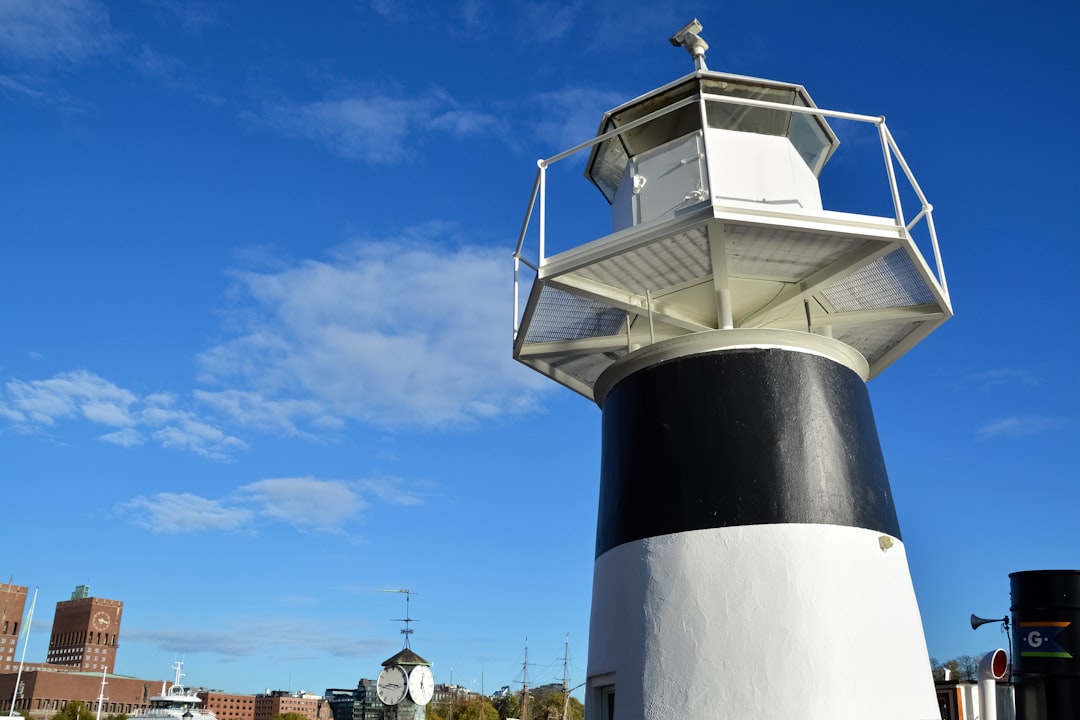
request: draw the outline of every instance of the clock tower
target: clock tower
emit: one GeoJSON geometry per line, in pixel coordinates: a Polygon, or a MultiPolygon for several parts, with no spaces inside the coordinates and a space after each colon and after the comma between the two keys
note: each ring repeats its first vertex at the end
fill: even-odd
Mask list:
{"type": "Polygon", "coordinates": [[[106,670],[114,671],[118,637],[123,606],[121,601],[90,597],[88,585],[78,585],[69,600],[57,602],[46,661],[51,664],[97,671],[106,670]]]}
{"type": "Polygon", "coordinates": [[[434,691],[434,679],[430,668],[431,664],[407,647],[383,662],[383,668],[378,677],[376,689],[379,698],[385,706],[385,719],[390,720],[426,720],[426,705],[431,701],[434,691]]]}
{"type": "Polygon", "coordinates": [[[407,590],[388,591],[406,594],[406,616],[398,621],[405,623],[401,632],[405,638],[405,645],[402,650],[382,663],[383,668],[378,677],[376,684],[377,696],[384,706],[384,720],[426,720],[426,707],[430,702],[434,694],[434,679],[430,668],[432,664],[410,649],[410,637],[413,631],[408,625],[415,620],[408,613],[411,592],[407,590]]]}

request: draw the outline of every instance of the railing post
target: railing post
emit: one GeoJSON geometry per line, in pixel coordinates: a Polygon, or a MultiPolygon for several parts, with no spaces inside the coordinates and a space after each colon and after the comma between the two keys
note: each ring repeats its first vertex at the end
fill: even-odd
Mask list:
{"type": "Polygon", "coordinates": [[[538,266],[542,267],[545,259],[546,206],[546,173],[547,165],[542,159],[538,164],[540,172],[539,203],[539,216],[538,231],[539,235],[538,250],[538,266]]]}
{"type": "Polygon", "coordinates": [[[895,217],[898,227],[903,228],[905,225],[903,211],[889,147],[888,135],[885,126],[885,117],[880,117],[877,124],[886,168],[895,211],[895,217]]]}

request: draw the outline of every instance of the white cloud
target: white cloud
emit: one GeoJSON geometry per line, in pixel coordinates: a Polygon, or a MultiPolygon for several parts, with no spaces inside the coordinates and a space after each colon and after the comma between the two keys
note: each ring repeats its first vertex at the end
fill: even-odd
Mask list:
{"type": "Polygon", "coordinates": [[[497,119],[489,114],[468,110],[450,110],[433,117],[428,123],[428,127],[435,130],[445,131],[458,138],[473,136],[489,131],[497,126],[497,119]]]}
{"type": "Polygon", "coordinates": [[[272,616],[255,617],[248,615],[223,618],[221,622],[226,629],[147,630],[135,627],[124,629],[126,642],[143,643],[155,646],[167,653],[214,653],[233,658],[256,656],[280,656],[283,661],[294,662],[298,659],[328,653],[336,657],[355,658],[392,652],[390,641],[383,638],[368,640],[362,639],[360,629],[346,630],[354,620],[349,618],[331,619],[321,622],[306,617],[272,616]]]}
{"type": "Polygon", "coordinates": [[[541,43],[555,41],[561,39],[573,29],[583,5],[582,1],[568,2],[561,0],[557,2],[532,2],[526,3],[521,6],[522,15],[526,36],[530,41],[541,43]]]}
{"type": "Polygon", "coordinates": [[[219,4],[197,0],[142,0],[156,10],[159,18],[164,24],[177,24],[186,31],[197,34],[210,27],[218,26],[222,23],[221,8],[219,4]]]}
{"type": "Polygon", "coordinates": [[[120,38],[111,26],[107,10],[103,4],[94,0],[4,0],[0,5],[0,52],[21,60],[37,62],[76,64],[95,56],[110,53],[118,46],[120,38]]]}
{"type": "MultiPolygon", "coordinates": [[[[624,94],[612,91],[578,87],[567,87],[556,92],[540,93],[533,101],[537,108],[536,113],[537,121],[536,135],[558,152],[595,137],[603,113],[621,104],[626,99],[624,94]]],[[[587,153],[581,153],[579,157],[587,157],[587,153]]]]}
{"type": "Polygon", "coordinates": [[[365,480],[355,485],[363,491],[389,504],[405,506],[410,506],[423,504],[423,498],[415,492],[407,488],[403,480],[395,477],[379,477],[365,480]]]}
{"type": "Polygon", "coordinates": [[[1012,368],[995,368],[975,373],[968,377],[968,382],[984,390],[990,390],[1001,386],[1018,384],[1028,386],[1038,386],[1042,380],[1036,375],[1027,370],[1012,368]]]}
{"type": "Polygon", "coordinates": [[[190,493],[159,493],[152,496],[139,496],[117,506],[119,512],[129,517],[133,525],[157,533],[170,534],[210,532],[254,531],[259,523],[283,523],[302,531],[311,530],[326,533],[339,533],[371,505],[369,497],[388,504],[409,506],[423,504],[423,497],[399,478],[375,478],[356,481],[326,480],[309,477],[269,478],[244,485],[225,499],[206,498],[190,493]]]}
{"type": "Polygon", "coordinates": [[[143,398],[88,371],[61,372],[49,379],[28,381],[13,379],[7,382],[0,393],[0,416],[20,430],[33,432],[55,427],[61,421],[83,421],[117,430],[99,436],[101,440],[125,447],[130,447],[144,443],[146,432],[163,447],[179,448],[213,459],[227,459],[230,453],[247,447],[243,441],[226,433],[191,411],[174,408],[176,397],[162,393],[152,393],[143,398]]]}
{"type": "Polygon", "coordinates": [[[248,425],[278,427],[287,431],[332,427],[335,420],[356,420],[379,426],[454,426],[531,409],[547,383],[511,360],[511,266],[506,252],[474,247],[440,248],[403,241],[358,244],[328,261],[308,260],[280,271],[239,273],[237,279],[251,306],[239,314],[246,330],[239,337],[206,351],[198,358],[204,383],[221,385],[223,390],[199,392],[199,398],[248,425]]]}
{"type": "Polygon", "coordinates": [[[345,521],[367,506],[356,491],[341,481],[323,481],[309,477],[291,478],[265,479],[240,488],[240,494],[248,496],[257,507],[260,515],[303,528],[312,528],[326,531],[340,527],[345,521]]]}
{"type": "Polygon", "coordinates": [[[125,428],[118,431],[100,436],[98,439],[125,447],[132,447],[140,445],[145,441],[145,437],[139,432],[131,428],[125,428]]]}
{"type": "Polygon", "coordinates": [[[995,420],[984,425],[977,430],[977,436],[982,440],[987,440],[999,437],[1017,437],[1034,435],[1049,431],[1057,430],[1065,424],[1063,419],[1038,416],[1014,416],[995,420]]]}
{"type": "Polygon", "coordinates": [[[15,379],[8,381],[5,386],[4,396],[0,396],[0,406],[7,408],[8,412],[27,422],[51,426],[58,420],[82,415],[88,420],[114,426],[130,425],[129,408],[136,400],[134,394],[84,370],[57,374],[50,379],[25,382],[15,379]]]}
{"type": "Polygon", "coordinates": [[[156,533],[171,534],[210,531],[230,531],[237,530],[248,524],[254,516],[253,510],[241,507],[227,507],[220,501],[207,499],[188,493],[158,493],[150,497],[139,496],[117,507],[121,513],[131,513],[131,524],[156,533]]]}
{"type": "Polygon", "coordinates": [[[457,138],[484,133],[496,124],[496,117],[477,111],[462,109],[441,91],[433,90],[415,97],[394,97],[384,94],[352,94],[303,104],[283,104],[268,108],[256,120],[282,133],[318,142],[337,155],[374,164],[390,164],[411,160],[424,132],[432,130],[451,133],[457,138]]]}

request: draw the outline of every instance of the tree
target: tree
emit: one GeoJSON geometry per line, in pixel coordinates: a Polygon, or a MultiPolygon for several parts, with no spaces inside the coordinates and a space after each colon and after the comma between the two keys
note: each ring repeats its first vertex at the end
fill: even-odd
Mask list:
{"type": "Polygon", "coordinates": [[[51,720],[95,720],[96,714],[88,709],[83,701],[73,700],[75,701],[68,701],[60,711],[52,716],[51,720]]]}
{"type": "MultiPolygon", "coordinates": [[[[453,711],[453,720],[500,720],[501,716],[490,699],[481,697],[471,696],[467,698],[459,698],[454,702],[453,711]]],[[[447,720],[449,713],[449,703],[433,703],[427,706],[426,716],[427,720],[447,720]]]]}
{"type": "MultiPolygon", "coordinates": [[[[584,720],[584,707],[580,700],[571,696],[567,708],[567,717],[563,718],[565,699],[561,691],[556,691],[550,692],[543,692],[536,696],[530,691],[528,710],[529,718],[522,718],[520,714],[521,706],[521,695],[518,693],[498,698],[493,701],[493,708],[497,710],[499,718],[521,718],[521,720],[584,720]]],[[[457,712],[455,708],[455,720],[457,720],[457,712]]],[[[492,720],[486,717],[482,720],[492,720]]]]}
{"type": "Polygon", "coordinates": [[[307,716],[300,713],[292,712],[285,713],[274,716],[271,720],[308,720],[307,716]]]}
{"type": "Polygon", "coordinates": [[[964,655],[943,662],[931,657],[931,666],[934,680],[944,680],[947,672],[950,680],[959,681],[976,682],[978,678],[980,660],[978,656],[964,655]]]}

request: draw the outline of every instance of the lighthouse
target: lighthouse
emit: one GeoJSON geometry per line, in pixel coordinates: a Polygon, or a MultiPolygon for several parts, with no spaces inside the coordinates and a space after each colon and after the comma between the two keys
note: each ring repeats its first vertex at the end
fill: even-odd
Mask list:
{"type": "Polygon", "coordinates": [[[514,358],[596,403],[602,409],[602,449],[586,690],[586,720],[655,720],[676,718],[932,720],[939,716],[922,624],[866,384],[952,315],[932,211],[883,118],[818,108],[801,85],[711,71],[701,25],[695,19],[670,39],[692,56],[694,72],[604,113],[596,137],[540,163],[515,256],[514,358]],[[878,178],[892,209],[881,216],[848,212],[821,193],[820,175],[841,145],[831,123],[859,123],[880,146],[878,178]],[[611,232],[574,246],[550,229],[552,168],[575,156],[610,208],[611,232]]]}

